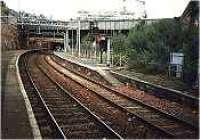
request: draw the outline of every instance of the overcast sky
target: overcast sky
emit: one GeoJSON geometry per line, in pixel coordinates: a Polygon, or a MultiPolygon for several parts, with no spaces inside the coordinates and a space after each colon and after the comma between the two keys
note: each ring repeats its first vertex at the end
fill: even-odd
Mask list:
{"type": "MultiPolygon", "coordinates": [[[[139,8],[139,4],[135,1],[137,0],[127,0],[123,4],[123,0],[2,0],[5,1],[9,8],[17,10],[23,10],[28,12],[35,13],[39,14],[39,13],[43,14],[48,17],[53,17],[53,19],[57,19],[66,20],[71,18],[75,18],[76,14],[77,16],[77,11],[81,10],[94,11],[94,12],[99,11],[118,11],[122,10],[124,5],[126,5],[128,10],[138,13],[137,12],[139,8]]],[[[145,6],[147,12],[148,18],[168,18],[178,16],[180,16],[186,7],[190,0],[145,0],[146,3],[145,6]]]]}

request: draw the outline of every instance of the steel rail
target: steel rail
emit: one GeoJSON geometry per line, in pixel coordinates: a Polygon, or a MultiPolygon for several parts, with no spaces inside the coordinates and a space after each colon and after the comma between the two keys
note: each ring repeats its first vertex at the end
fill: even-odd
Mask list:
{"type": "MultiPolygon", "coordinates": [[[[53,61],[62,67],[69,70],[70,71],[75,74],[76,74],[81,77],[87,79],[85,80],[89,80],[89,81],[101,86],[102,87],[108,90],[109,91],[113,92],[118,95],[122,97],[124,97],[129,100],[133,101],[144,107],[151,109],[155,111],[164,117],[168,118],[166,119],[170,119],[174,120],[174,119],[179,122],[183,124],[185,126],[186,124],[188,128],[189,127],[192,130],[196,132],[197,130],[198,132],[198,128],[195,127],[182,120],[180,120],[176,118],[172,115],[164,112],[161,110],[161,111],[158,109],[149,105],[145,104],[142,102],[136,99],[132,98],[131,98],[128,96],[121,93],[120,92],[110,88],[110,87],[107,86],[103,84],[90,79],[90,78],[87,77],[83,75],[68,68],[64,66],[62,66],[62,64],[57,63],[59,62],[53,61]]],[[[177,136],[175,135],[170,132],[170,134],[174,136],[175,137],[177,136]]],[[[47,63],[51,65],[46,58],[45,58],[47,62],[47,63]]],[[[155,125],[151,123],[152,122],[148,122],[150,123],[153,125],[155,125]]],[[[161,127],[157,126],[155,127],[159,127],[159,128],[161,127]]],[[[53,67],[56,69],[54,66],[53,67]]]]}
{"type": "Polygon", "coordinates": [[[42,97],[40,92],[36,86],[31,76],[31,75],[28,70],[27,65],[25,61],[25,58],[23,58],[24,65],[25,69],[25,71],[27,74],[29,78],[32,85],[36,92],[36,94],[44,107],[45,107],[45,110],[50,117],[51,119],[51,121],[54,126],[57,130],[58,135],[56,135],[60,137],[58,138],[66,139],[66,137],[63,132],[61,128],[59,126],[54,117],[50,111],[43,98],[42,97]]]}
{"type": "MultiPolygon", "coordinates": [[[[120,96],[124,97],[129,100],[135,101],[141,105],[149,108],[154,110],[155,111],[156,111],[162,115],[164,115],[169,118],[174,119],[175,119],[181,123],[184,123],[191,127],[195,127],[193,128],[198,129],[198,124],[196,125],[189,122],[181,119],[173,115],[168,113],[169,112],[164,111],[153,106],[147,104],[137,99],[124,94],[119,91],[116,90],[104,84],[94,80],[82,74],[64,66],[58,62],[53,59],[50,60],[52,60],[57,64],[66,69],[70,71],[83,78],[84,78],[89,81],[99,85],[104,88],[110,91],[115,93],[120,96]]],[[[76,63],[75,65],[77,65],[76,63]]]]}
{"type": "MultiPolygon", "coordinates": [[[[166,135],[166,136],[170,138],[174,138],[177,137],[173,134],[165,130],[164,129],[159,127],[152,123],[147,120],[146,120],[140,116],[132,112],[131,112],[122,106],[116,103],[115,103],[111,100],[101,95],[93,90],[92,90],[88,88],[86,88],[90,91],[96,94],[96,95],[104,100],[105,100],[111,104],[115,106],[121,110],[127,113],[131,116],[134,116],[140,120],[144,122],[150,126],[158,130],[166,135]]],[[[69,77],[63,73],[57,70],[55,66],[51,65],[47,60],[47,64],[48,64],[53,68],[59,73],[65,77],[66,77],[70,79],[79,85],[83,87],[85,86],[83,85],[77,81],[75,80],[70,77],[69,77]]]]}
{"type": "Polygon", "coordinates": [[[95,114],[88,108],[82,103],[77,99],[69,92],[65,89],[57,82],[50,76],[45,72],[41,66],[38,66],[38,67],[43,74],[58,87],[65,93],[68,95],[76,102],[82,107],[91,115],[102,125],[109,131],[117,137],[117,138],[122,139],[123,139],[121,135],[116,132],[109,126],[99,117],[95,114]]]}

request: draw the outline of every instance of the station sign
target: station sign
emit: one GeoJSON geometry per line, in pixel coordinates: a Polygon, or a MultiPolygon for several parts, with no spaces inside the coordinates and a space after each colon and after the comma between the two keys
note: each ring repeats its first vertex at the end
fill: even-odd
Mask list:
{"type": "Polygon", "coordinates": [[[184,55],[183,53],[170,53],[170,64],[177,65],[183,65],[184,55]]]}

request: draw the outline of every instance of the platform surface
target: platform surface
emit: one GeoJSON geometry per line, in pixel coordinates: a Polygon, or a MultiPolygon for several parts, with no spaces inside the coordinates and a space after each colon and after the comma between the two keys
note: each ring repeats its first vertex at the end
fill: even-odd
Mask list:
{"type": "Polygon", "coordinates": [[[20,50],[22,51],[10,51],[2,52],[1,57],[1,130],[1,138],[7,138],[11,139],[13,138],[22,139],[33,138],[32,130],[30,125],[28,116],[25,105],[24,99],[19,87],[19,86],[16,73],[16,61],[18,56],[24,52],[24,51],[20,50]]]}
{"type": "Polygon", "coordinates": [[[97,72],[107,80],[107,81],[114,86],[118,86],[122,84],[122,83],[111,75],[108,71],[110,68],[104,65],[101,65],[97,64],[97,63],[94,59],[90,59],[84,58],[73,57],[64,52],[54,52],[54,54],[64,59],[69,60],[75,63],[88,68],[93,70],[97,72]]]}

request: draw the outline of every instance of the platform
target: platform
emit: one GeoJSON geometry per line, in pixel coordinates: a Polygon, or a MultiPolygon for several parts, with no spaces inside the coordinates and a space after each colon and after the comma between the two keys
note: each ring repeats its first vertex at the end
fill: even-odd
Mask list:
{"type": "Polygon", "coordinates": [[[104,65],[101,65],[97,64],[95,60],[94,59],[80,58],[69,55],[67,53],[63,52],[54,52],[55,55],[62,58],[70,61],[77,64],[90,69],[96,71],[98,73],[107,80],[110,84],[114,86],[118,86],[122,84],[121,82],[114,77],[109,73],[110,68],[104,65]]]}
{"type": "Polygon", "coordinates": [[[23,53],[24,51],[20,50],[22,51],[8,51],[2,52],[1,59],[1,118],[2,116],[1,121],[2,125],[1,130],[2,135],[1,138],[12,139],[12,138],[23,139],[33,138],[32,130],[31,127],[24,100],[24,98],[19,87],[16,71],[16,63],[17,57],[23,53]]]}

